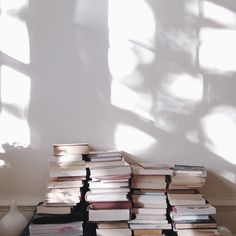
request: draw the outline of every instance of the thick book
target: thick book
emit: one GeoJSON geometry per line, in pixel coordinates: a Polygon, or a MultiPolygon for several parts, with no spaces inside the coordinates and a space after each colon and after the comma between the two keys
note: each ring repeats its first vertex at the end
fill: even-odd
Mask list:
{"type": "Polygon", "coordinates": [[[122,157],[122,153],[120,151],[116,150],[108,150],[104,151],[90,151],[87,156],[89,158],[98,158],[111,157],[115,157],[119,156],[122,157]]]}
{"type": "Polygon", "coordinates": [[[59,215],[64,214],[70,214],[71,212],[71,207],[69,206],[48,206],[43,203],[40,203],[36,208],[36,213],[39,214],[54,214],[58,215],[59,213],[59,215]]]}
{"type": "Polygon", "coordinates": [[[90,177],[94,177],[107,176],[112,175],[110,176],[121,175],[130,175],[131,173],[131,171],[130,166],[114,167],[109,167],[108,165],[108,167],[90,169],[90,177]]]}
{"type": "Polygon", "coordinates": [[[134,236],[143,236],[147,235],[148,236],[148,235],[153,236],[161,236],[165,234],[162,234],[162,230],[160,229],[135,229],[134,231],[133,229],[134,236]]]}
{"type": "Polygon", "coordinates": [[[73,155],[84,154],[88,154],[90,149],[88,143],[72,143],[68,144],[53,144],[53,154],[54,156],[67,155],[73,155]]]}
{"type": "Polygon", "coordinates": [[[100,229],[112,229],[125,228],[129,228],[128,223],[127,221],[123,221],[118,222],[98,222],[97,224],[97,228],[100,229]]]}
{"type": "Polygon", "coordinates": [[[89,213],[89,221],[96,221],[126,221],[130,220],[130,210],[128,209],[108,209],[94,210],[89,208],[88,215],[89,213]]]}
{"type": "Polygon", "coordinates": [[[83,202],[81,202],[71,209],[71,214],[62,214],[58,215],[52,214],[35,214],[32,219],[32,224],[50,224],[67,223],[81,221],[83,221],[87,219],[87,213],[86,211],[87,207],[87,203],[83,202]]]}
{"type": "Polygon", "coordinates": [[[51,167],[49,171],[49,176],[50,178],[57,177],[63,177],[82,176],[86,176],[86,170],[85,166],[67,166],[65,167],[51,167]]]}
{"type": "Polygon", "coordinates": [[[132,173],[135,175],[172,175],[173,171],[172,169],[171,169],[167,166],[159,165],[155,165],[152,163],[141,163],[137,164],[133,164],[131,165],[132,169],[132,173]]]}
{"type": "Polygon", "coordinates": [[[127,228],[122,228],[116,229],[113,228],[109,229],[97,229],[96,231],[96,235],[99,236],[122,236],[120,235],[125,236],[132,236],[132,232],[131,229],[127,228]]]}
{"type": "Polygon", "coordinates": [[[56,224],[44,224],[46,225],[38,224],[30,224],[29,228],[30,234],[31,235],[66,235],[70,236],[77,235],[83,235],[83,222],[81,221],[77,221],[73,222],[64,223],[56,224]]]}
{"type": "Polygon", "coordinates": [[[166,214],[167,211],[166,208],[132,208],[132,213],[135,214],[144,214],[157,215],[166,214]]]}
{"type": "Polygon", "coordinates": [[[129,201],[112,201],[108,202],[94,202],[90,203],[89,207],[91,208],[89,209],[131,209],[132,207],[132,203],[129,201]]]}
{"type": "Polygon", "coordinates": [[[96,194],[89,192],[87,192],[85,196],[85,200],[89,202],[100,202],[117,201],[126,201],[128,200],[128,196],[127,193],[96,193],[96,194]]]}
{"type": "Polygon", "coordinates": [[[206,220],[193,220],[195,221],[188,220],[176,221],[172,221],[172,224],[174,228],[178,230],[179,229],[193,229],[212,228],[216,228],[218,224],[214,218],[210,217],[210,219],[206,220]]]}
{"type": "Polygon", "coordinates": [[[216,214],[216,208],[212,206],[209,204],[206,204],[202,205],[198,205],[180,206],[172,206],[170,214],[171,217],[175,215],[211,215],[216,214]]]}

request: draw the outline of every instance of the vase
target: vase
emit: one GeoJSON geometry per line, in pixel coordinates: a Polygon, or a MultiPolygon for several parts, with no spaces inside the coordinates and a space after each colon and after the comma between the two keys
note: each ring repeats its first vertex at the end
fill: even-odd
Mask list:
{"type": "Polygon", "coordinates": [[[12,200],[10,206],[8,213],[0,220],[0,236],[19,236],[28,223],[28,221],[25,217],[18,209],[16,205],[15,200],[12,200]]]}

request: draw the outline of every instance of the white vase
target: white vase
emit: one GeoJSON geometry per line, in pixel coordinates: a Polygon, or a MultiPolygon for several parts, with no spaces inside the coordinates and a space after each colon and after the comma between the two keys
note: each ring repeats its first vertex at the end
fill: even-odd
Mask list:
{"type": "Polygon", "coordinates": [[[19,211],[15,203],[15,200],[12,200],[11,203],[10,208],[7,214],[1,219],[0,224],[0,236],[19,236],[20,234],[26,226],[28,222],[24,215],[19,211]]]}

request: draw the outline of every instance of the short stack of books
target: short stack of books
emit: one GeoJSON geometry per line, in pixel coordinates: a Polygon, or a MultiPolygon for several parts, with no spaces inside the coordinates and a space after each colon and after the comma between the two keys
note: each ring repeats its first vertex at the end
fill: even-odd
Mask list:
{"type": "Polygon", "coordinates": [[[140,235],[163,235],[163,230],[167,230],[171,229],[171,225],[168,221],[166,214],[167,214],[167,204],[166,189],[167,185],[166,178],[167,176],[172,174],[172,169],[165,165],[159,165],[156,163],[141,163],[137,164],[132,164],[132,178],[131,182],[132,194],[132,201],[133,205],[132,212],[132,220],[129,221],[130,228],[132,229],[135,236],[140,235]]]}
{"type": "Polygon", "coordinates": [[[113,235],[128,236],[132,235],[127,223],[130,218],[131,201],[129,196],[130,190],[131,169],[128,163],[124,162],[121,152],[114,150],[116,151],[95,151],[91,152],[87,155],[89,162],[86,163],[90,173],[90,179],[88,182],[89,186],[89,190],[86,194],[85,199],[89,203],[88,212],[88,221],[97,223],[96,235],[101,236],[113,235]]]}
{"type": "Polygon", "coordinates": [[[178,236],[185,236],[189,235],[198,236],[203,236],[218,235],[217,230],[217,223],[211,215],[216,214],[216,209],[211,205],[207,201],[201,194],[198,189],[204,185],[207,174],[204,166],[199,166],[175,165],[173,169],[173,174],[171,178],[171,183],[169,184],[168,199],[170,206],[170,217],[172,221],[173,229],[177,232],[178,236]]]}
{"type": "Polygon", "coordinates": [[[53,145],[53,156],[50,157],[49,161],[50,165],[49,174],[49,179],[44,201],[37,206],[36,213],[29,228],[30,232],[30,235],[83,235],[83,220],[85,220],[86,206],[84,199],[84,194],[85,188],[84,183],[87,175],[84,157],[89,151],[89,146],[85,143],[78,143],[74,144],[57,144],[53,145]]]}

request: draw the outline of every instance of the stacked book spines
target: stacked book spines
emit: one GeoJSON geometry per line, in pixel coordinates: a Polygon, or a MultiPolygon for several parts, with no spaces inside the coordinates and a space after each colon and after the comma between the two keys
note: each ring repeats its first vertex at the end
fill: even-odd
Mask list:
{"type": "Polygon", "coordinates": [[[133,205],[132,212],[132,220],[129,221],[130,228],[133,230],[133,235],[142,235],[145,230],[145,235],[162,235],[163,230],[168,230],[172,228],[168,220],[166,215],[167,211],[167,204],[166,189],[167,185],[166,178],[167,176],[172,174],[172,171],[170,167],[165,165],[160,165],[156,163],[139,163],[132,165],[132,178],[131,182],[132,192],[132,201],[133,205]]]}
{"type": "Polygon", "coordinates": [[[129,196],[130,190],[131,169],[128,163],[125,162],[120,151],[113,150],[111,151],[96,151],[90,152],[87,156],[89,162],[86,163],[90,173],[90,179],[88,182],[89,191],[86,193],[85,200],[89,202],[88,213],[88,221],[97,223],[97,235],[131,235],[131,230],[126,226],[128,226],[127,222],[130,218],[131,201],[129,196]],[[118,226],[117,222],[121,223],[118,226]]]}
{"type": "Polygon", "coordinates": [[[199,236],[218,235],[217,230],[217,223],[212,215],[216,214],[216,210],[203,196],[199,191],[200,188],[205,185],[207,174],[206,170],[204,166],[175,165],[173,169],[173,174],[171,177],[171,181],[169,185],[168,196],[168,200],[170,205],[169,212],[170,217],[172,222],[173,230],[177,232],[177,235],[184,236],[188,234],[199,236]]]}
{"type": "Polygon", "coordinates": [[[86,220],[86,206],[84,202],[83,190],[87,174],[85,161],[83,156],[88,153],[89,148],[88,144],[72,143],[74,144],[59,144],[53,145],[53,155],[49,157],[49,177],[46,194],[43,202],[38,205],[36,209],[36,213],[29,228],[30,232],[30,235],[61,235],[62,229],[68,228],[68,235],[83,235],[83,221],[86,220]]]}

